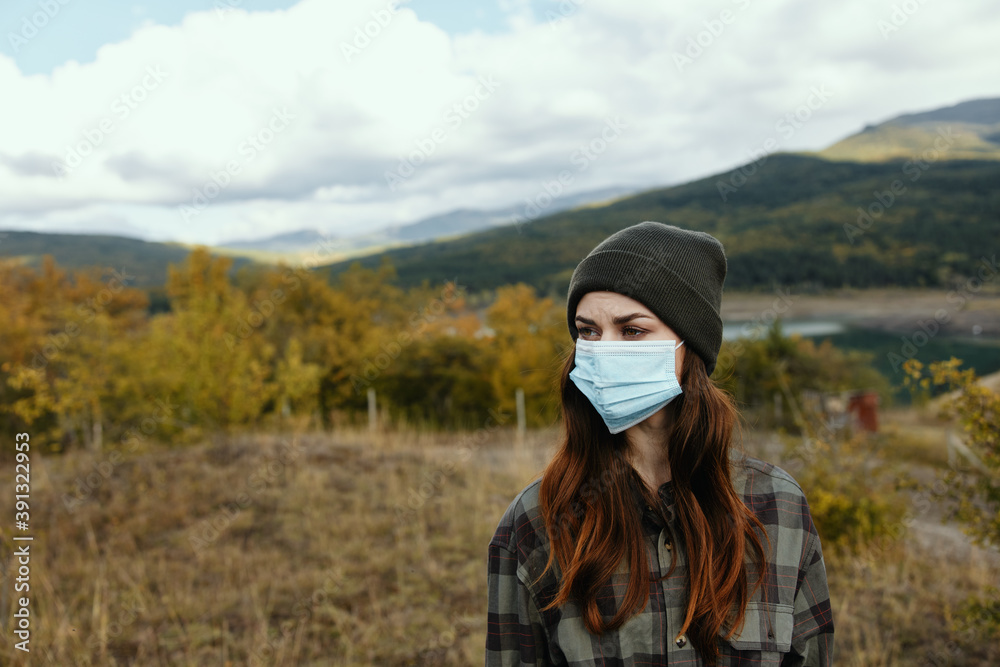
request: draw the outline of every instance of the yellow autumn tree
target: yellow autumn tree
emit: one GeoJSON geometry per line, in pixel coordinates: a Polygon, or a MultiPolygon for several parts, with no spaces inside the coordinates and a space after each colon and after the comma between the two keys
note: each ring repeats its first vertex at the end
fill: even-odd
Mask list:
{"type": "Polygon", "coordinates": [[[128,272],[98,270],[78,271],[71,276],[57,267],[50,257],[46,257],[40,273],[20,285],[22,314],[33,323],[27,327],[34,339],[20,360],[11,366],[7,384],[20,394],[11,404],[11,411],[30,424],[57,450],[65,444],[81,442],[96,452],[103,448],[107,428],[115,423],[121,403],[116,398],[115,382],[125,371],[126,342],[142,324],[147,302],[143,293],[128,286],[128,272]]]}
{"type": "MultiPolygon", "coordinates": [[[[296,410],[315,404],[326,424],[330,410],[341,408],[364,409],[365,395],[353,392],[350,377],[359,375],[366,359],[375,358],[395,320],[386,316],[386,312],[400,307],[401,292],[390,285],[391,271],[385,267],[377,271],[356,267],[348,271],[337,286],[331,285],[324,273],[299,267],[280,266],[275,270],[263,271],[244,280],[250,309],[246,320],[230,333],[230,341],[239,346],[255,338],[266,340],[275,349],[284,351],[284,364],[276,367],[276,381],[287,388],[292,381],[289,369],[300,363],[311,377],[315,367],[316,381],[309,380],[296,391],[306,391],[294,399],[296,410]]],[[[291,397],[277,397],[277,410],[291,397]]]]}
{"type": "Polygon", "coordinates": [[[319,384],[323,370],[319,364],[307,362],[303,357],[303,345],[297,337],[291,337],[288,342],[283,356],[277,363],[275,377],[277,408],[283,416],[308,415],[318,408],[319,384]]]}
{"type": "Polygon", "coordinates": [[[191,252],[183,265],[170,267],[167,288],[172,311],[154,317],[135,366],[145,368],[148,374],[138,380],[145,411],[152,410],[157,400],[177,406],[174,422],[163,425],[162,435],[176,437],[182,429],[188,438],[197,438],[207,430],[231,431],[245,424],[253,424],[275,392],[275,385],[269,380],[274,348],[258,331],[273,313],[265,316],[253,310],[244,293],[233,286],[229,281],[230,258],[213,258],[204,247],[191,252]],[[235,338],[238,332],[246,333],[242,338],[235,338]]]}
{"type": "Polygon", "coordinates": [[[37,313],[37,300],[32,298],[28,287],[35,278],[35,272],[10,261],[0,261],[0,320],[3,324],[0,328],[0,427],[6,432],[20,432],[34,425],[44,411],[37,403],[30,401],[35,389],[22,387],[20,381],[11,382],[13,378],[20,375],[30,363],[33,356],[41,353],[36,342],[43,339],[48,325],[37,313]]]}
{"type": "Polygon", "coordinates": [[[552,423],[559,415],[559,404],[557,390],[563,350],[569,341],[566,331],[565,309],[556,306],[551,298],[538,298],[533,288],[523,283],[499,288],[495,300],[486,312],[486,322],[493,332],[493,345],[496,351],[497,361],[491,372],[491,381],[503,410],[515,411],[515,390],[520,387],[524,391],[527,421],[529,425],[544,425],[552,423]]]}

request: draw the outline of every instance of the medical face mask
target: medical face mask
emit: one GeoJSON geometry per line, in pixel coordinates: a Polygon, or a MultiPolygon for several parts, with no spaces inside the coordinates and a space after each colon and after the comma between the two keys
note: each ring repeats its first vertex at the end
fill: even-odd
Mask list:
{"type": "Polygon", "coordinates": [[[592,341],[577,339],[575,353],[575,367],[570,374],[570,379],[591,402],[604,420],[611,433],[615,434],[641,422],[662,408],[683,392],[675,374],[675,352],[683,343],[676,345],[674,340],[630,341],[592,341]]]}

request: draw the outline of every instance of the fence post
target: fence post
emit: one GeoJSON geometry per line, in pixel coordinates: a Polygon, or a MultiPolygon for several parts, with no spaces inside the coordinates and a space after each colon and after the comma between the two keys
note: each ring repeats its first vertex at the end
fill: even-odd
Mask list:
{"type": "Polygon", "coordinates": [[[368,407],[369,429],[371,432],[375,432],[377,425],[376,396],[375,388],[367,388],[368,407]]]}
{"type": "Polygon", "coordinates": [[[516,388],[515,397],[517,417],[516,444],[520,447],[524,442],[526,426],[524,394],[523,387],[516,388]]]}

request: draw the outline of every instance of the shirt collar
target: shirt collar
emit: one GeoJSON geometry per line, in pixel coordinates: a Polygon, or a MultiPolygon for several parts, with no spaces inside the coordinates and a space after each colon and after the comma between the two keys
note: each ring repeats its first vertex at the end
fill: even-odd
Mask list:
{"type": "Polygon", "coordinates": [[[658,490],[658,494],[665,507],[671,508],[674,504],[674,488],[672,480],[661,485],[658,490]]]}
{"type": "Polygon", "coordinates": [[[675,516],[675,509],[674,486],[672,481],[666,482],[659,487],[656,494],[660,501],[660,512],[654,511],[657,509],[649,506],[644,496],[636,484],[640,483],[635,475],[633,479],[632,488],[636,506],[640,514],[651,517],[657,524],[662,523],[662,517],[666,517],[672,523],[675,516]]]}

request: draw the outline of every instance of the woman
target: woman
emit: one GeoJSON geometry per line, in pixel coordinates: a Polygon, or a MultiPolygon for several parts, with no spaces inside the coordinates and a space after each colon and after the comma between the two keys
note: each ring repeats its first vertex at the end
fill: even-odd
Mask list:
{"type": "Polygon", "coordinates": [[[710,381],[722,340],[720,304],[727,263],[721,243],[711,235],[647,221],[616,232],[596,247],[577,267],[570,281],[567,316],[575,348],[564,364],[560,386],[566,437],[542,475],[512,500],[489,545],[487,665],[831,665],[833,625],[821,545],[802,491],[791,475],[768,463],[731,453],[731,437],[737,413],[731,398],[710,381]]]}

